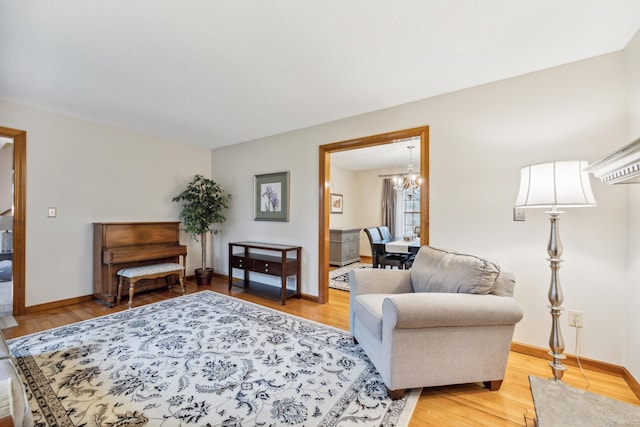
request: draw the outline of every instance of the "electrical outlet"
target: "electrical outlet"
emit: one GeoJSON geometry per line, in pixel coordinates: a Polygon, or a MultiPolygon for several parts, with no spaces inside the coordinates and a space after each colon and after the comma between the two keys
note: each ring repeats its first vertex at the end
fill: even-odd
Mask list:
{"type": "Polygon", "coordinates": [[[49,207],[48,210],[48,217],[51,218],[55,218],[57,215],[57,209],[54,207],[49,207]]]}
{"type": "Polygon", "coordinates": [[[570,310],[568,314],[569,320],[569,326],[579,328],[583,328],[583,313],[582,311],[570,310]]]}
{"type": "Polygon", "coordinates": [[[513,210],[513,221],[525,221],[525,216],[524,209],[522,208],[518,208],[514,207],[513,210]]]}

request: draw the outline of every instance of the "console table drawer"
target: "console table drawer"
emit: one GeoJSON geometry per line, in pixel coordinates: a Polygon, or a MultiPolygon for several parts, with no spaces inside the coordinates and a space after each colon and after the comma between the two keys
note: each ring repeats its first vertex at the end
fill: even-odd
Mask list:
{"type": "Polygon", "coordinates": [[[346,232],[344,232],[342,236],[344,242],[352,242],[354,241],[359,242],[360,238],[360,229],[357,229],[352,231],[346,232]]]}
{"type": "Polygon", "coordinates": [[[271,262],[258,260],[256,260],[252,271],[271,275],[275,275],[279,276],[282,272],[282,264],[280,263],[271,262]]]}
{"type": "Polygon", "coordinates": [[[246,260],[244,257],[236,255],[232,256],[230,261],[233,268],[245,269],[246,268],[251,269],[251,262],[246,260]]]}

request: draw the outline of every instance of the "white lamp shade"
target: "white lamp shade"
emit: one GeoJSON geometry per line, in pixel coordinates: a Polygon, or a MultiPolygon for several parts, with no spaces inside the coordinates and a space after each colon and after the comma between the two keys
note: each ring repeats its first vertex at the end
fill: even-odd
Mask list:
{"type": "Polygon", "coordinates": [[[557,161],[527,166],[521,169],[521,179],[519,192],[515,207],[526,208],[574,207],[595,206],[596,202],[590,186],[589,175],[585,170],[588,165],[588,161],[557,161]]]}

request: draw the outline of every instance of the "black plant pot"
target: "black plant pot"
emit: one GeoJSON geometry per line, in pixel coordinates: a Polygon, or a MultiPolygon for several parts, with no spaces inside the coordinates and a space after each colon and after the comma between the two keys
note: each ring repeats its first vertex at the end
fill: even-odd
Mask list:
{"type": "Polygon", "coordinates": [[[213,274],[213,269],[211,268],[205,268],[204,270],[202,269],[197,269],[195,270],[197,285],[200,286],[210,286],[212,280],[213,274]]]}

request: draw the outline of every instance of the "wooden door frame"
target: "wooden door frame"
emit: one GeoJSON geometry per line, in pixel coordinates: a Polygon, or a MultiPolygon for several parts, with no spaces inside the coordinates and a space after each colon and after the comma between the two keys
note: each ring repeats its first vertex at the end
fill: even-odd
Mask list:
{"type": "Polygon", "coordinates": [[[12,273],[13,279],[13,314],[18,315],[25,314],[25,287],[26,267],[25,263],[26,257],[26,131],[8,128],[0,126],[0,136],[13,138],[13,181],[14,195],[13,206],[14,210],[13,239],[12,273]]]}
{"type": "Polygon", "coordinates": [[[337,152],[388,144],[398,140],[414,137],[420,137],[420,175],[422,179],[421,188],[421,209],[420,222],[421,232],[421,246],[429,243],[429,126],[414,128],[322,145],[319,148],[319,240],[318,303],[327,303],[329,299],[328,277],[330,208],[329,203],[331,190],[330,185],[330,154],[337,152]]]}

